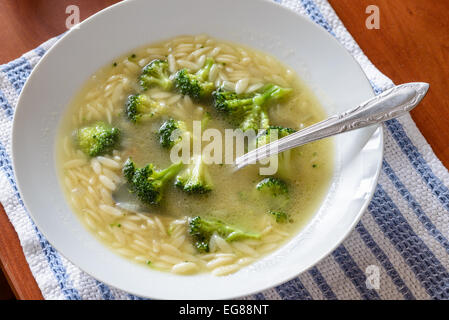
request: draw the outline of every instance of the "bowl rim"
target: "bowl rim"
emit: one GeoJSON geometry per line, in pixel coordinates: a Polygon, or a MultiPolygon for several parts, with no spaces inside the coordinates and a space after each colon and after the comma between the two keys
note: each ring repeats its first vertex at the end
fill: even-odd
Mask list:
{"type": "MultiPolygon", "coordinates": [[[[36,226],[42,234],[57,251],[62,256],[78,268],[94,278],[110,286],[127,292],[136,295],[149,298],[164,299],[168,299],[165,297],[151,296],[128,289],[120,288],[110,282],[101,275],[90,270],[86,270],[80,266],[67,256],[63,251],[59,250],[60,246],[48,238],[46,229],[41,227],[38,220],[27,204],[27,199],[23,196],[22,189],[22,183],[16,173],[17,163],[16,159],[18,154],[16,145],[18,126],[17,114],[23,103],[23,98],[26,94],[30,85],[36,73],[57,48],[65,41],[70,41],[72,35],[78,28],[72,28],[64,33],[45,53],[35,66],[27,79],[20,93],[13,119],[11,138],[11,153],[14,176],[15,176],[17,188],[26,209],[36,226]]],[[[342,243],[347,238],[361,218],[363,214],[366,210],[374,195],[376,186],[381,172],[384,149],[384,131],[382,125],[378,125],[367,141],[368,143],[374,136],[378,135],[380,152],[377,154],[378,158],[375,173],[371,178],[371,183],[368,188],[369,192],[358,212],[354,217],[352,222],[345,232],[341,232],[340,239],[328,250],[324,251],[319,258],[308,267],[298,271],[287,277],[273,281],[266,285],[235,295],[231,295],[220,297],[220,299],[232,299],[242,297],[266,290],[287,282],[297,277],[301,274],[312,268],[324,259],[342,243]]],[[[362,68],[353,55],[333,36],[327,31],[308,18],[276,2],[269,0],[250,0],[254,2],[263,2],[283,10],[285,14],[295,15],[295,18],[311,25],[336,45],[343,49],[344,54],[351,58],[369,85],[369,80],[362,68]]],[[[120,7],[130,5],[133,1],[122,1],[105,8],[87,18],[78,25],[81,26],[88,24],[112,10],[115,10],[120,7]]],[[[371,85],[369,86],[373,97],[375,93],[371,85]]]]}

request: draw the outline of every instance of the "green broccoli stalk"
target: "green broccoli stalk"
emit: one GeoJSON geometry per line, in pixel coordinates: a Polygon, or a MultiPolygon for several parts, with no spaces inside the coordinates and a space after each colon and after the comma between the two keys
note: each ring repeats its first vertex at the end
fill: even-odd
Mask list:
{"type": "Polygon", "coordinates": [[[104,123],[105,122],[98,122],[92,126],[88,126],[77,130],[76,133],[76,138],[80,149],[88,156],[93,157],[109,153],[113,150],[118,147],[119,142],[120,138],[120,130],[104,123]]]}
{"type": "Polygon", "coordinates": [[[207,168],[202,159],[202,155],[199,155],[192,157],[191,162],[192,162],[187,169],[180,173],[177,177],[175,183],[176,186],[185,192],[189,194],[202,194],[210,192],[213,188],[212,180],[208,172],[207,168]]]}
{"type": "Polygon", "coordinates": [[[239,126],[242,131],[252,130],[267,129],[269,125],[268,106],[271,101],[282,99],[293,90],[288,88],[282,88],[276,85],[270,84],[261,89],[261,91],[253,94],[236,94],[235,92],[227,91],[220,89],[213,92],[214,104],[216,109],[220,112],[226,115],[229,121],[236,126],[239,126]]]}
{"type": "Polygon", "coordinates": [[[170,78],[168,63],[167,61],[159,60],[153,60],[143,68],[142,73],[140,77],[140,85],[144,91],[152,87],[158,86],[165,90],[171,90],[173,86],[173,82],[170,78]]]}
{"type": "Polygon", "coordinates": [[[291,220],[289,218],[288,214],[282,211],[276,211],[270,210],[268,213],[274,217],[276,222],[281,224],[289,222],[291,222],[291,220]]]}
{"type": "Polygon", "coordinates": [[[159,140],[162,147],[169,149],[179,142],[183,139],[183,135],[187,132],[185,122],[177,120],[171,118],[164,122],[160,128],[158,132],[159,140]]]}
{"type": "Polygon", "coordinates": [[[134,193],[140,201],[146,204],[157,204],[161,202],[163,189],[168,180],[174,177],[182,168],[182,163],[174,164],[163,170],[155,170],[153,164],[149,164],[142,168],[137,168],[132,160],[128,159],[125,163],[123,169],[123,173],[130,187],[130,191],[134,193]]]}
{"type": "Polygon", "coordinates": [[[211,236],[215,233],[222,237],[229,242],[244,239],[260,239],[260,234],[252,233],[245,232],[234,227],[230,226],[223,222],[218,220],[207,220],[197,216],[189,219],[189,232],[194,242],[194,246],[200,253],[209,252],[209,244],[211,236]]]}
{"type": "MultiPolygon", "coordinates": [[[[256,142],[258,147],[262,146],[293,133],[296,132],[294,129],[281,127],[282,126],[271,126],[262,133],[262,134],[257,137],[256,142]]],[[[288,178],[291,174],[291,162],[292,150],[288,150],[278,154],[278,174],[283,178],[288,178]]]]}
{"type": "Polygon", "coordinates": [[[192,74],[187,71],[187,69],[182,69],[177,72],[174,79],[176,88],[184,95],[188,95],[193,99],[197,101],[203,100],[209,97],[215,88],[212,82],[207,81],[210,71],[210,70],[214,63],[213,59],[209,58],[205,61],[205,66],[201,69],[195,74],[192,74]]]}
{"type": "Polygon", "coordinates": [[[136,94],[134,95],[130,95],[127,100],[125,107],[126,109],[126,115],[129,120],[134,123],[151,118],[160,113],[163,108],[161,105],[144,94],[136,94]]]}

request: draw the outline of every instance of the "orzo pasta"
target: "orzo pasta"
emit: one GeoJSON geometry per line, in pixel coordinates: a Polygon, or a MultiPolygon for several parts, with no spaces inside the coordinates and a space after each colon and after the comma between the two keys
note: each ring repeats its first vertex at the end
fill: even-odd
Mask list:
{"type": "MultiPolygon", "coordinates": [[[[67,200],[88,229],[115,252],[138,263],[147,264],[149,268],[181,274],[208,272],[220,276],[232,273],[277,249],[300,230],[315,212],[327,189],[332,173],[333,146],[330,140],[319,141],[291,151],[286,175],[273,177],[282,181],[289,193],[280,201],[284,195],[272,197],[261,184],[266,177],[259,175],[259,166],[250,166],[234,174],[229,164],[207,164],[208,187],[197,194],[192,194],[174,186],[177,179],[175,175],[168,180],[155,204],[149,205],[141,212],[130,212],[114,204],[113,194],[120,186],[130,181],[122,169],[130,157],[138,169],[152,162],[158,170],[172,165],[169,149],[161,145],[161,126],[169,120],[183,121],[185,131],[192,131],[192,121],[208,118],[207,127],[215,129],[224,136],[225,129],[239,127],[216,108],[212,97],[189,92],[175,80],[179,70],[184,69],[191,75],[207,68],[207,73],[197,77],[211,85],[206,94],[232,91],[240,99],[262,94],[268,84],[291,89],[286,99],[272,100],[266,110],[270,125],[298,130],[324,118],[324,114],[317,100],[293,71],[271,56],[247,47],[218,40],[205,35],[179,37],[138,49],[113,61],[93,75],[74,99],[61,122],[58,145],[58,163],[62,186],[67,196],[67,200]],[[108,145],[95,149],[79,142],[89,131],[81,132],[81,128],[101,123],[107,128],[118,128],[120,135],[109,136],[108,145]],[[147,85],[142,77],[142,69],[156,60],[165,62],[170,78],[163,83],[147,85]],[[129,97],[140,93],[158,106],[149,115],[142,115],[133,121],[129,117],[129,97]],[[213,230],[202,240],[192,230],[192,218],[198,216],[209,221],[220,221],[222,229],[213,230]],[[222,225],[234,227],[240,232],[254,235],[234,237],[222,225]],[[117,139],[118,144],[112,144],[112,138],[117,139]]],[[[186,165],[175,174],[181,175],[186,169],[186,165]]],[[[140,189],[129,189],[138,195],[140,189]]],[[[194,137],[184,135],[181,139],[190,139],[194,137]]],[[[96,132],[90,139],[99,138],[96,132]]]]}

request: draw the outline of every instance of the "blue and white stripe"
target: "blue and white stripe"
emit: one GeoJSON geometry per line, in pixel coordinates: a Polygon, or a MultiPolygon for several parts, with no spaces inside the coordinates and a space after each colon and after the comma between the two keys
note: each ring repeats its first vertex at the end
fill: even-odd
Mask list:
{"type": "MultiPolygon", "coordinates": [[[[276,287],[248,297],[250,299],[449,299],[449,189],[445,184],[449,183],[449,174],[436,158],[409,116],[387,122],[384,128],[386,145],[382,171],[375,194],[366,212],[349,237],[332,253],[315,266],[295,279],[276,287]],[[378,265],[381,275],[380,289],[367,289],[365,270],[368,265],[378,265]]],[[[25,210],[16,186],[9,155],[11,147],[10,137],[14,108],[23,85],[36,63],[57,40],[56,38],[45,43],[20,58],[0,67],[0,200],[17,231],[32,272],[45,298],[50,299],[142,299],[135,296],[107,286],[82,272],[55,251],[39,231],[25,210]]],[[[274,1],[310,18],[338,39],[358,61],[369,78],[377,94],[392,86],[392,82],[377,70],[359,48],[326,0],[276,0],[274,1]]]]}

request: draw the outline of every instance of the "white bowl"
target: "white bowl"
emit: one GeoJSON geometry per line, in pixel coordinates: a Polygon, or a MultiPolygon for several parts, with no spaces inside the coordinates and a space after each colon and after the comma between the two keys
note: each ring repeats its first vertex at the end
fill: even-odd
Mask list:
{"type": "Polygon", "coordinates": [[[55,165],[55,138],[59,121],[69,102],[87,78],[105,64],[137,47],[178,35],[207,33],[211,36],[244,44],[270,53],[293,68],[309,85],[318,97],[328,114],[347,109],[373,96],[371,86],[357,63],[335,39],[314,23],[272,2],[256,0],[188,0],[154,1],[136,0],[122,2],[95,15],[81,24],[80,28],[71,30],[46,54],[35,68],[23,89],[15,115],[13,131],[13,162],[19,189],[26,206],[38,228],[55,248],[77,266],[100,281],[143,297],[170,299],[210,299],[239,297],[266,289],[291,279],[312,266],[338,246],[352,229],[367,206],[375,187],[382,160],[383,138],[381,129],[367,128],[335,137],[335,172],[330,189],[316,215],[301,232],[279,250],[234,274],[224,277],[215,277],[209,274],[182,276],[151,270],[118,256],[95,239],[83,226],[68,206],[58,180],[55,165]]]}

